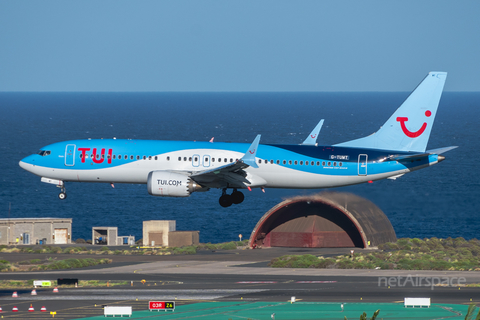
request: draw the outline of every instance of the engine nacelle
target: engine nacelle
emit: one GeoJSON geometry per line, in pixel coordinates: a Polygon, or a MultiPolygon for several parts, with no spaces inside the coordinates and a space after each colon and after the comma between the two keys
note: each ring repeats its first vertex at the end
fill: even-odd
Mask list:
{"type": "Polygon", "coordinates": [[[173,172],[165,171],[153,171],[149,173],[147,182],[147,186],[149,194],[154,196],[177,197],[188,197],[192,193],[196,191],[207,191],[209,188],[204,188],[196,183],[191,179],[188,176],[173,172]]]}

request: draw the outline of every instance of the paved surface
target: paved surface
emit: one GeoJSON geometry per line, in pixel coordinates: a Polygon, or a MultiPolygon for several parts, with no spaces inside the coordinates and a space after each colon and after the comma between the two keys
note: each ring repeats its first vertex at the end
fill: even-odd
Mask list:
{"type": "MultiPolygon", "coordinates": [[[[400,304],[376,304],[354,303],[344,304],[344,311],[341,310],[341,303],[296,302],[292,304],[288,302],[275,302],[271,303],[259,302],[217,302],[215,303],[200,303],[193,305],[184,305],[176,308],[175,312],[160,312],[138,311],[133,313],[132,319],[207,319],[211,320],[238,319],[274,319],[279,320],[284,319],[307,320],[332,319],[342,319],[346,317],[350,319],[356,319],[365,311],[369,319],[380,308],[379,319],[400,320],[408,319],[413,320],[447,319],[456,320],[463,320],[468,306],[454,305],[433,305],[429,308],[405,308],[400,304]]],[[[104,317],[93,317],[88,320],[97,320],[104,319],[104,317]]]]}
{"type": "MultiPolygon", "coordinates": [[[[114,264],[95,268],[42,272],[0,273],[0,279],[26,279],[55,280],[59,278],[77,278],[81,280],[116,280],[133,281],[133,286],[105,288],[60,288],[58,295],[50,289],[37,289],[37,296],[30,296],[30,290],[18,291],[19,298],[11,298],[12,290],[0,290],[0,301],[4,318],[29,319],[51,318],[50,311],[57,311],[56,319],[72,319],[103,315],[102,305],[132,305],[135,311],[147,310],[149,300],[175,300],[178,306],[195,304],[199,302],[212,301],[237,304],[267,302],[285,304],[293,295],[302,302],[315,304],[329,302],[361,303],[365,305],[373,303],[399,303],[406,297],[431,297],[433,303],[449,303],[466,304],[480,301],[480,288],[430,286],[427,280],[464,278],[466,283],[480,283],[480,272],[410,271],[382,270],[293,269],[282,269],[265,267],[270,259],[286,254],[336,255],[349,252],[349,249],[304,249],[276,248],[272,249],[205,252],[195,255],[173,256],[108,256],[114,260],[114,264]],[[11,309],[15,305],[21,310],[12,314],[11,309]],[[35,308],[35,312],[27,312],[30,303],[35,308]],[[47,313],[38,312],[43,305],[47,307],[47,313]],[[141,280],[147,281],[142,285],[141,280]]],[[[22,260],[35,259],[34,255],[2,254],[0,258],[12,261],[15,257],[22,260]]],[[[65,254],[58,259],[75,257],[65,254]]],[[[362,312],[347,317],[357,318],[362,312]]],[[[337,319],[343,319],[341,313],[337,319]]]]}

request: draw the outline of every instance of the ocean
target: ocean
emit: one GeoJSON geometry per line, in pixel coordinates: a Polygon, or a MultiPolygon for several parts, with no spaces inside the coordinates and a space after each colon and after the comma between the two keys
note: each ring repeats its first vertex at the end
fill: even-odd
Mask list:
{"type": "MultiPolygon", "coordinates": [[[[1,154],[0,191],[0,217],[7,218],[11,204],[10,217],[73,217],[72,238],[90,239],[93,226],[117,226],[119,236],[134,235],[138,241],[142,236],[142,220],[176,220],[177,230],[200,230],[200,242],[221,242],[237,240],[240,233],[246,240],[262,215],[284,199],[291,196],[317,193],[323,190],[303,190],[273,189],[245,191],[246,198],[242,204],[223,209],[217,202],[222,190],[215,189],[202,193],[193,193],[189,198],[161,198],[150,196],[145,185],[116,184],[114,189],[108,184],[82,183],[66,183],[68,198],[62,202],[57,196],[59,191],[55,186],[39,182],[40,178],[20,168],[17,163],[24,157],[51,143],[72,139],[103,138],[121,138],[163,140],[207,140],[251,143],[257,134],[262,134],[261,143],[300,144],[321,119],[325,120],[318,142],[327,145],[342,142],[369,135],[377,130],[400,105],[409,93],[333,93],[309,92],[303,93],[0,93],[1,154]]],[[[480,156],[479,122],[480,116],[480,92],[470,93],[444,92],[428,146],[431,149],[455,145],[460,147],[445,154],[446,160],[434,166],[407,174],[396,180],[384,180],[371,183],[332,189],[341,192],[350,192],[366,198],[375,203],[389,217],[398,237],[452,237],[477,238],[480,224],[480,171],[476,161],[480,156]]]]}

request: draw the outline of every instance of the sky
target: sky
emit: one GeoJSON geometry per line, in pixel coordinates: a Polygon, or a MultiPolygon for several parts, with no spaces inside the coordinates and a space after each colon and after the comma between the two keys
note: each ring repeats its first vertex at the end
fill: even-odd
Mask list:
{"type": "Polygon", "coordinates": [[[431,71],[445,71],[449,73],[444,91],[480,91],[480,1],[405,0],[353,1],[346,0],[258,1],[159,0],[69,1],[22,1],[0,0],[0,91],[192,91],[197,92],[242,91],[411,91],[431,71]]]}

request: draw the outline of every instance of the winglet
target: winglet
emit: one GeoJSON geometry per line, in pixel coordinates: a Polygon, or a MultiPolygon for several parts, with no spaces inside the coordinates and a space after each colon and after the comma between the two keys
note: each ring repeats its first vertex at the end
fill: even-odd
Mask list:
{"type": "Polygon", "coordinates": [[[257,151],[261,135],[260,134],[256,136],[256,137],[245,154],[241,159],[244,163],[254,168],[258,168],[258,166],[255,161],[257,151]]]}
{"type": "Polygon", "coordinates": [[[315,145],[320,131],[323,125],[324,119],[321,119],[320,121],[310,134],[304,141],[302,144],[303,145],[315,145]]]}

